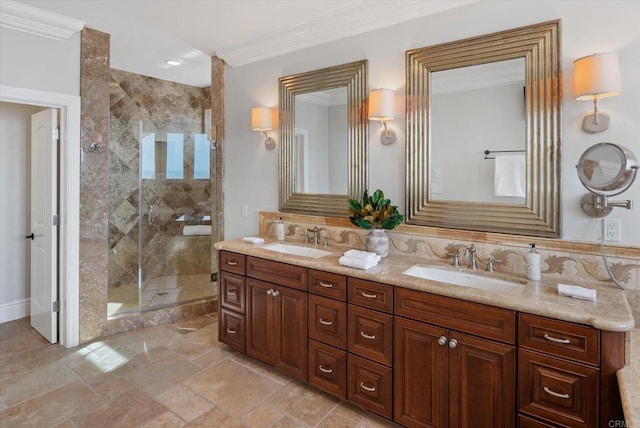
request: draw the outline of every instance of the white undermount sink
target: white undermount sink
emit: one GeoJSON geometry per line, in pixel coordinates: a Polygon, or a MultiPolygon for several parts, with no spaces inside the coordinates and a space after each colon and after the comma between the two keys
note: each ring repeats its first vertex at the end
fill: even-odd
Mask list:
{"type": "Polygon", "coordinates": [[[267,250],[293,255],[306,257],[313,258],[319,258],[327,256],[333,254],[327,251],[315,248],[295,245],[282,243],[274,243],[263,246],[262,248],[267,250]]]}
{"type": "Polygon", "coordinates": [[[434,267],[419,265],[413,265],[402,273],[405,275],[435,281],[442,283],[451,284],[466,287],[494,291],[508,293],[519,293],[524,289],[524,285],[519,283],[484,276],[464,271],[452,270],[434,267]]]}

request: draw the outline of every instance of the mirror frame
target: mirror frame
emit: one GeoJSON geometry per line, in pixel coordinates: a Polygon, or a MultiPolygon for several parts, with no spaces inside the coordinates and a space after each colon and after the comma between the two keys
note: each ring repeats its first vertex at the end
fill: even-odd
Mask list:
{"type": "MultiPolygon", "coordinates": [[[[560,19],[547,22],[412,50],[406,52],[406,136],[406,210],[407,224],[546,237],[561,237],[560,163],[561,159],[561,100],[562,94],[560,66],[559,31],[560,19]],[[525,57],[527,188],[525,205],[435,200],[430,199],[429,167],[431,144],[430,118],[430,81],[432,72],[511,59],[525,57]]],[[[479,157],[486,147],[478,147],[479,157]]]]}
{"type": "Polygon", "coordinates": [[[279,130],[280,134],[279,181],[279,209],[283,212],[290,212],[332,217],[347,217],[348,199],[353,198],[359,199],[368,185],[368,126],[366,102],[368,93],[367,78],[367,59],[354,62],[279,78],[279,130]],[[348,194],[344,195],[295,192],[293,155],[295,95],[329,89],[338,87],[347,87],[347,125],[348,133],[347,140],[349,169],[347,186],[348,194]]]}

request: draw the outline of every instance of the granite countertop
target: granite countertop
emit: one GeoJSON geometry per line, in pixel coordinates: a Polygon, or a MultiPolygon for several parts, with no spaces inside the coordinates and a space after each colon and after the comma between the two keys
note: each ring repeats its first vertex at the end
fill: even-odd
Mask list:
{"type": "MultiPolygon", "coordinates": [[[[240,253],[265,259],[311,268],[436,294],[557,319],[589,325],[599,329],[610,331],[628,331],[634,328],[634,320],[624,292],[611,286],[589,285],[589,288],[597,288],[597,301],[593,302],[557,295],[557,282],[544,281],[534,282],[521,277],[498,272],[490,273],[478,270],[478,274],[525,284],[523,291],[515,293],[505,293],[439,283],[401,274],[408,268],[417,264],[452,268],[438,260],[431,260],[403,255],[390,255],[382,260],[378,265],[365,271],[338,265],[338,259],[348,248],[335,246],[331,247],[317,247],[332,253],[331,255],[315,259],[276,252],[261,248],[267,244],[278,241],[266,239],[264,244],[253,244],[245,242],[241,239],[216,242],[215,249],[240,253]]],[[[300,245],[300,243],[283,241],[289,244],[300,245]]]]}
{"type": "Polygon", "coordinates": [[[626,424],[627,427],[640,427],[640,329],[635,329],[630,332],[630,339],[629,364],[617,372],[617,375],[626,424]]]}

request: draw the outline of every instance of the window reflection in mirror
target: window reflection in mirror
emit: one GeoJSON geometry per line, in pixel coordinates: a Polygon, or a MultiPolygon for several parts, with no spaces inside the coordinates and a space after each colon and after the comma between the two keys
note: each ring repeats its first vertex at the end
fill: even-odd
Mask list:
{"type": "Polygon", "coordinates": [[[341,87],[320,91],[304,93],[295,95],[294,129],[293,153],[294,161],[294,186],[296,192],[322,194],[348,194],[348,167],[347,104],[347,87],[341,87]]]}
{"type": "MultiPolygon", "coordinates": [[[[504,196],[494,185],[494,176],[496,172],[496,160],[491,158],[501,156],[526,157],[525,66],[525,58],[507,60],[439,71],[430,73],[431,84],[430,103],[431,121],[430,200],[525,204],[525,197],[504,196]],[[485,149],[493,152],[507,151],[508,153],[492,153],[487,160],[484,155],[485,149]]],[[[513,172],[524,176],[517,178],[526,182],[523,169],[513,172]]]]}

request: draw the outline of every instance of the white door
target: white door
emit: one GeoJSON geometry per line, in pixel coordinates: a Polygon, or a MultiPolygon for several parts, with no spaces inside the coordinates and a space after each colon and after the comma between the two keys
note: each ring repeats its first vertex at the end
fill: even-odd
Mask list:
{"type": "Polygon", "coordinates": [[[31,237],[30,264],[31,282],[30,317],[32,327],[52,343],[57,343],[57,312],[54,312],[53,304],[57,299],[57,220],[54,226],[54,218],[57,214],[57,166],[58,162],[57,113],[56,109],[48,109],[32,115],[31,122],[31,230],[27,232],[27,238],[31,237]]]}

